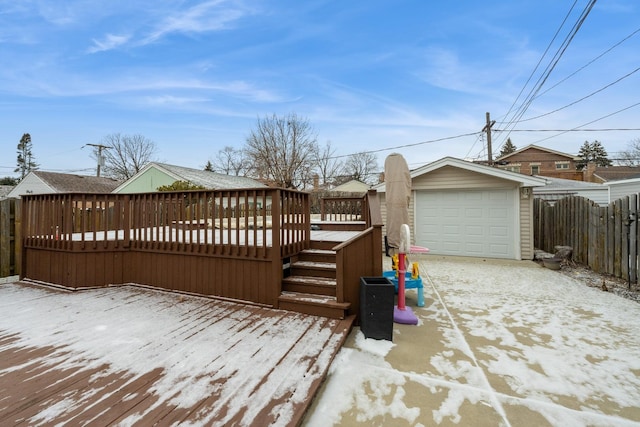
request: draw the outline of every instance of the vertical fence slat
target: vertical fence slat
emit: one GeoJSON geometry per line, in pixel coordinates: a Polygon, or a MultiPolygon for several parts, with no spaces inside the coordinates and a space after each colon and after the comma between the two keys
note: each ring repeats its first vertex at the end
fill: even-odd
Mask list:
{"type": "Polygon", "coordinates": [[[557,245],[569,246],[573,247],[573,260],[588,265],[594,272],[611,274],[635,284],[638,280],[640,233],[639,218],[640,210],[638,193],[617,200],[606,206],[599,206],[592,201],[578,196],[572,196],[556,201],[554,205],[538,199],[534,200],[534,243],[536,248],[553,253],[557,245]]]}

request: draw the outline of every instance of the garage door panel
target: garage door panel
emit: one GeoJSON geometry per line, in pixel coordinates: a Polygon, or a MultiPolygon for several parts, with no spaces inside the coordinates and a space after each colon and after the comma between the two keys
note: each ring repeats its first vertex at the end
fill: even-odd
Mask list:
{"type": "Polygon", "coordinates": [[[507,227],[503,226],[489,226],[488,228],[490,237],[494,237],[505,238],[509,237],[509,230],[507,227]]]}
{"type": "Polygon", "coordinates": [[[483,250],[483,245],[480,243],[467,243],[465,246],[465,252],[466,252],[468,256],[482,256],[483,250]]]}
{"type": "Polygon", "coordinates": [[[508,245],[501,245],[493,244],[491,245],[490,246],[490,253],[491,253],[493,257],[503,258],[508,256],[509,252],[508,247],[508,245]]]}
{"type": "Polygon", "coordinates": [[[493,220],[500,219],[506,219],[510,213],[506,210],[508,209],[501,208],[490,208],[489,212],[490,218],[495,219],[493,220]]]}
{"type": "Polygon", "coordinates": [[[465,233],[470,237],[483,237],[484,233],[483,228],[482,226],[466,226],[465,229],[465,233]]]}
{"type": "Polygon", "coordinates": [[[457,191],[432,192],[426,191],[418,192],[416,196],[416,233],[415,240],[417,245],[428,247],[433,254],[507,258],[515,258],[516,227],[514,218],[516,214],[514,190],[457,191]]]}
{"type": "Polygon", "coordinates": [[[482,209],[476,208],[467,208],[465,211],[465,216],[467,219],[476,218],[482,218],[483,214],[482,209]]]}

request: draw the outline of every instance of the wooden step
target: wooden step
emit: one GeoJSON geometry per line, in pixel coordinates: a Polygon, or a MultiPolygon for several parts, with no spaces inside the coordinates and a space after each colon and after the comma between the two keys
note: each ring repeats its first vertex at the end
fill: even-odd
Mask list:
{"type": "Polygon", "coordinates": [[[336,279],[336,263],[322,262],[296,261],[291,263],[290,270],[290,276],[309,276],[336,279]]]}
{"type": "Polygon", "coordinates": [[[336,257],[336,252],[332,250],[322,249],[307,249],[300,252],[297,256],[296,262],[297,261],[322,262],[330,262],[335,263],[336,257]]]}
{"type": "Polygon", "coordinates": [[[336,278],[330,278],[311,276],[289,276],[283,279],[282,284],[282,291],[314,294],[319,295],[336,296],[336,278]]]}
{"type": "Polygon", "coordinates": [[[311,240],[310,245],[311,249],[326,250],[331,250],[335,247],[343,243],[342,241],[324,240],[311,240]]]}
{"type": "Polygon", "coordinates": [[[349,309],[351,305],[350,303],[341,303],[337,302],[335,297],[295,292],[282,292],[278,299],[280,309],[298,312],[301,313],[338,319],[344,319],[347,315],[349,309]]]}

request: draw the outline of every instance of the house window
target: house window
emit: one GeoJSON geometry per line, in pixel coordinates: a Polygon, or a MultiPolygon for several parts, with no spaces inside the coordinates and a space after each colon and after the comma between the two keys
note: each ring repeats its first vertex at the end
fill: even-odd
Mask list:
{"type": "Polygon", "coordinates": [[[556,169],[559,170],[565,170],[569,169],[569,163],[568,161],[566,162],[556,162],[556,169]]]}
{"type": "Polygon", "coordinates": [[[520,173],[520,165],[515,165],[513,166],[506,166],[504,169],[508,171],[519,173],[520,173]]]}
{"type": "Polygon", "coordinates": [[[534,175],[539,175],[540,171],[540,166],[538,165],[531,165],[531,174],[534,175]]]}

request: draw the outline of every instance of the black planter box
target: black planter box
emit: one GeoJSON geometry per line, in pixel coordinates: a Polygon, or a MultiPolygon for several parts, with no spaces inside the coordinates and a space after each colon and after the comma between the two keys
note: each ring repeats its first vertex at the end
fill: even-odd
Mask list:
{"type": "Polygon", "coordinates": [[[382,339],[392,341],[393,333],[393,322],[395,291],[395,287],[387,277],[361,277],[360,282],[360,326],[365,338],[382,339]]]}

